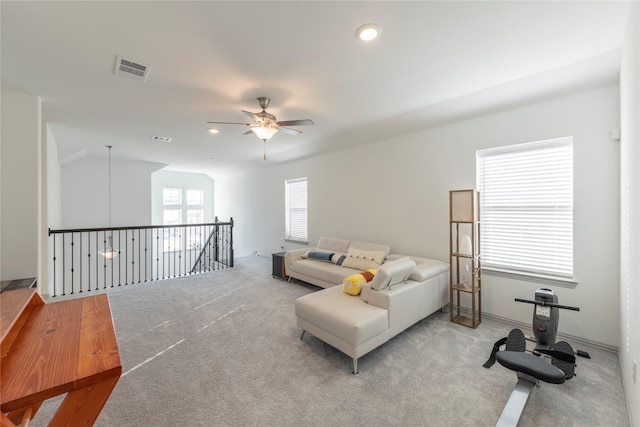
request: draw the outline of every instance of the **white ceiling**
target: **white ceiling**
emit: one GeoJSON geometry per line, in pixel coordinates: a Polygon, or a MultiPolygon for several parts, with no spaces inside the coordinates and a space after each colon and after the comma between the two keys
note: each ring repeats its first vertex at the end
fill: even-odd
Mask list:
{"type": "Polygon", "coordinates": [[[627,18],[628,2],[422,1],[282,1],[117,2],[1,1],[1,87],[41,95],[44,120],[50,124],[62,161],[82,155],[107,156],[105,145],[113,145],[113,157],[167,164],[169,169],[205,172],[215,177],[363,143],[552,95],[617,80],[619,65],[619,50],[627,18]],[[297,136],[278,133],[267,144],[267,161],[262,160],[263,143],[254,135],[243,136],[245,126],[221,125],[219,135],[209,134],[207,120],[245,122],[241,109],[258,112],[257,96],[271,96],[270,112],[280,120],[312,118],[316,126],[296,128],[304,132],[297,136]],[[117,55],[151,66],[146,84],[113,74],[117,55]],[[367,45],[354,37],[355,28],[370,21],[382,26],[382,37],[367,45]],[[152,135],[174,138],[170,143],[152,142],[152,135]]]}

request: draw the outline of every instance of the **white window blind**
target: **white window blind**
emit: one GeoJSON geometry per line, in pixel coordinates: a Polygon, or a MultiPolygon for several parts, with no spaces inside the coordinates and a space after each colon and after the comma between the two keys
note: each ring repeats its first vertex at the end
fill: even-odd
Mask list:
{"type": "Polygon", "coordinates": [[[285,193],[286,239],[289,240],[304,242],[308,242],[307,227],[307,177],[285,181],[285,193]]]}
{"type": "Polygon", "coordinates": [[[478,151],[476,156],[477,170],[477,187],[480,192],[481,220],[481,250],[483,266],[520,273],[555,277],[564,279],[573,277],[573,137],[563,138],[478,151]]]}

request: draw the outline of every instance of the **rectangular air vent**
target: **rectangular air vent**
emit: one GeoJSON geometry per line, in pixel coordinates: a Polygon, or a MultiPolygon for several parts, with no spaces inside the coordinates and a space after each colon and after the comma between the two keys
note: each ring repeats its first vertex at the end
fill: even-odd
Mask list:
{"type": "Polygon", "coordinates": [[[117,75],[126,77],[145,82],[149,72],[150,67],[141,63],[129,60],[119,56],[118,55],[114,72],[117,75]]]}
{"type": "Polygon", "coordinates": [[[151,139],[156,141],[165,142],[171,142],[172,138],[166,137],[152,136],[151,139]]]}

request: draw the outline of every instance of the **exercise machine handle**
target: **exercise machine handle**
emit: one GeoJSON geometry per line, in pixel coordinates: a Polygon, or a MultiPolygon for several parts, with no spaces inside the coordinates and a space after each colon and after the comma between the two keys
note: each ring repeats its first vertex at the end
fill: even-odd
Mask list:
{"type": "Polygon", "coordinates": [[[568,306],[549,302],[542,301],[528,300],[519,298],[515,298],[516,303],[517,302],[522,302],[536,305],[552,307],[576,311],[580,311],[579,307],[568,306]]]}

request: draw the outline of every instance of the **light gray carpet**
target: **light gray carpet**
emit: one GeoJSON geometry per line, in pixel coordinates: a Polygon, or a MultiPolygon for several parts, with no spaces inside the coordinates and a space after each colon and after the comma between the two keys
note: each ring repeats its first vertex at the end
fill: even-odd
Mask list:
{"type": "MultiPolygon", "coordinates": [[[[299,282],[288,283],[271,277],[271,259],[263,256],[238,259],[236,268],[185,278],[133,285],[109,291],[123,367],[123,375],[97,421],[98,426],[494,426],[516,382],[516,375],[496,363],[490,370],[482,367],[495,341],[508,333],[511,326],[487,319],[475,330],[450,323],[447,314],[435,313],[359,360],[360,376],[351,375],[351,359],[309,334],[300,342],[293,307],[294,299],[319,289],[299,282]]],[[[532,393],[520,426],[629,426],[616,354],[607,351],[577,346],[591,353],[592,359],[578,358],[577,377],[562,385],[543,384],[532,393]]],[[[52,400],[45,403],[29,426],[45,426],[60,400],[52,400]]]]}

